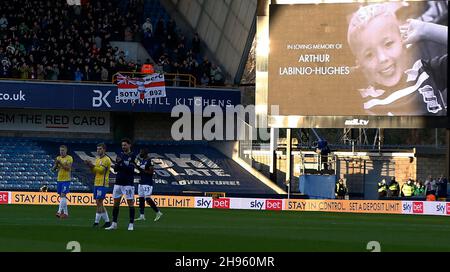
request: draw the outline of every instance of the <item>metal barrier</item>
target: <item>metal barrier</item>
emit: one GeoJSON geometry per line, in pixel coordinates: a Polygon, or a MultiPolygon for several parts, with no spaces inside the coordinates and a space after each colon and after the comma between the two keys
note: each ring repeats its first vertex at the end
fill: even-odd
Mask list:
{"type": "Polygon", "coordinates": [[[253,148],[252,133],[253,129],[249,124],[242,120],[238,120],[238,124],[242,129],[241,133],[243,134],[237,136],[241,139],[239,141],[239,157],[243,160],[249,165],[253,167],[253,161],[254,163],[253,154],[253,148]],[[238,136],[243,136],[245,137],[240,137],[238,136]]]}
{"type": "Polygon", "coordinates": [[[313,151],[306,152],[299,150],[300,164],[301,175],[305,175],[306,172],[314,172],[321,173],[325,170],[323,166],[326,164],[327,166],[327,171],[333,171],[336,176],[337,168],[337,156],[331,153],[326,157],[328,161],[324,162],[322,160],[322,156],[313,151]]]}

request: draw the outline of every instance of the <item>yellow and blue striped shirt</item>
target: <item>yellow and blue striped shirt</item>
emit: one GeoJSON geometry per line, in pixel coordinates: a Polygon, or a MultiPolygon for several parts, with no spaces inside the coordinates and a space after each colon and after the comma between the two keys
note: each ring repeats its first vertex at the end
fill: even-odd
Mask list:
{"type": "Polygon", "coordinates": [[[104,156],[101,158],[97,158],[95,162],[94,167],[92,171],[95,175],[94,185],[97,186],[102,186],[109,187],[109,177],[111,164],[111,160],[108,156],[104,156]]]}
{"type": "MultiPolygon", "coordinates": [[[[71,181],[71,170],[66,170],[64,169],[60,166],[58,166],[58,170],[57,181],[60,182],[64,182],[71,181]]],[[[66,155],[65,157],[58,156],[56,160],[60,162],[60,164],[67,166],[68,165],[72,165],[73,161],[73,159],[70,155],[66,155]]]]}

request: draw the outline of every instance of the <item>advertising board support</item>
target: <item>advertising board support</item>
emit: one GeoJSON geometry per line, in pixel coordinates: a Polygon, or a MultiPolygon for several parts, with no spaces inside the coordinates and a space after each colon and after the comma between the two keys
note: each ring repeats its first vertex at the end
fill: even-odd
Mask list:
{"type": "Polygon", "coordinates": [[[366,189],[365,191],[366,186],[365,188],[366,184],[366,160],[363,160],[363,189],[364,187],[363,192],[363,199],[365,199],[366,195],[366,189]]]}
{"type": "Polygon", "coordinates": [[[447,128],[446,131],[446,145],[447,149],[446,154],[446,173],[446,177],[449,177],[450,175],[449,167],[450,161],[450,128],[447,128]]]}
{"type": "Polygon", "coordinates": [[[277,181],[277,161],[276,152],[278,145],[278,134],[279,136],[278,130],[280,129],[272,128],[270,130],[270,156],[270,167],[269,171],[270,173],[270,178],[275,184],[277,181]]]}
{"type": "Polygon", "coordinates": [[[288,128],[286,132],[286,139],[287,137],[286,146],[286,176],[285,183],[288,188],[288,200],[290,197],[290,193],[292,170],[292,132],[290,128],[288,128]]]}

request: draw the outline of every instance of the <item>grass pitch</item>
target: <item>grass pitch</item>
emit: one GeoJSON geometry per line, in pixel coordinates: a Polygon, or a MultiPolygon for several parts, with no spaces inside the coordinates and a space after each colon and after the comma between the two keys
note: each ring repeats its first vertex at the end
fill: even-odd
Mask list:
{"type": "MultiPolygon", "coordinates": [[[[57,206],[36,206],[6,205],[0,207],[0,251],[54,251],[67,252],[66,246],[69,241],[78,241],[81,245],[81,251],[159,251],[170,252],[174,251],[238,252],[257,252],[336,251],[368,252],[366,248],[369,241],[378,241],[381,245],[381,251],[450,251],[450,217],[393,215],[355,214],[322,213],[316,212],[287,212],[195,209],[161,209],[164,214],[160,221],[153,223],[154,213],[150,208],[146,208],[147,221],[135,223],[135,230],[131,232],[127,231],[128,219],[128,208],[120,208],[119,229],[111,232],[92,228],[95,211],[95,207],[69,207],[70,218],[61,221],[54,216],[57,206]]],[[[108,208],[109,217],[113,208],[108,208]]]]}

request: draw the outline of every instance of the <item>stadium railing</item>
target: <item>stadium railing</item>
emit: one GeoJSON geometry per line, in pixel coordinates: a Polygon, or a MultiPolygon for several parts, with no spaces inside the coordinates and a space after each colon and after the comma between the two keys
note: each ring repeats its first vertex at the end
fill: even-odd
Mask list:
{"type": "Polygon", "coordinates": [[[66,80],[60,80],[40,79],[32,79],[14,78],[0,78],[0,81],[25,81],[30,82],[28,81],[37,82],[44,82],[63,83],[76,83],[95,84],[108,84],[111,82],[107,81],[86,81],[66,80]]]}
{"type": "MultiPolygon", "coordinates": [[[[193,75],[189,74],[164,73],[166,85],[170,86],[189,87],[197,87],[196,79],[193,75]]],[[[100,84],[109,84],[109,81],[86,81],[64,80],[37,79],[10,78],[0,78],[0,80],[9,81],[22,81],[45,82],[70,83],[100,84]]],[[[144,73],[136,72],[119,72],[114,74],[112,78],[112,83],[115,84],[116,82],[117,75],[121,74],[124,75],[129,75],[132,77],[149,75],[144,73]]]]}
{"type": "MultiPolygon", "coordinates": [[[[165,80],[166,84],[170,86],[191,87],[196,87],[196,79],[193,75],[189,74],[171,73],[164,73],[165,80]]],[[[117,81],[117,76],[120,75],[127,75],[131,77],[143,77],[149,74],[138,72],[118,72],[112,76],[112,82],[114,85],[117,81]]]]}

